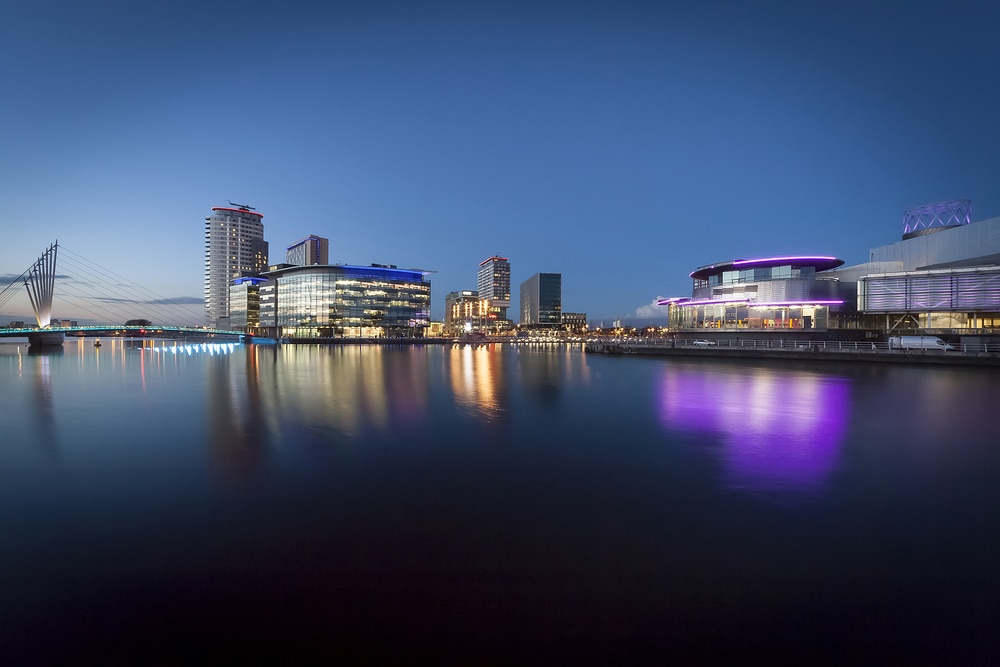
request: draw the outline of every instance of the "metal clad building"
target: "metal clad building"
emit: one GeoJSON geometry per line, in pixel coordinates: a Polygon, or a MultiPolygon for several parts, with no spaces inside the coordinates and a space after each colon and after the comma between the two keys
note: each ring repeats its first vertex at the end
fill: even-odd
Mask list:
{"type": "Polygon", "coordinates": [[[899,270],[875,272],[862,276],[858,282],[858,307],[866,313],[885,316],[884,325],[886,329],[918,329],[957,332],[1000,328],[1000,218],[991,218],[983,221],[938,229],[930,233],[909,238],[871,250],[870,257],[877,262],[890,262],[899,270]]]}
{"type": "Polygon", "coordinates": [[[870,261],[881,262],[900,262],[903,272],[927,269],[965,267],[1000,263],[1000,218],[993,218],[978,222],[939,230],[935,233],[914,237],[872,249],[870,253],[870,261]]]}

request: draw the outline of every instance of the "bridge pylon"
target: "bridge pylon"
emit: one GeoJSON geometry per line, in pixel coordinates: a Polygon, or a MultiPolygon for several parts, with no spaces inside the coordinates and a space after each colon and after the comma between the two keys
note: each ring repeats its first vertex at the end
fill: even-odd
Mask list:
{"type": "Polygon", "coordinates": [[[51,322],[58,241],[55,241],[27,271],[24,282],[39,328],[47,328],[51,322]]]}

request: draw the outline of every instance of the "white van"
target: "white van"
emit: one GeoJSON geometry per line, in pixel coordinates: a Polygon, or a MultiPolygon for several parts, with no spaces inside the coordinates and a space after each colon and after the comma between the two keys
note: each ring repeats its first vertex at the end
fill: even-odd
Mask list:
{"type": "Polygon", "coordinates": [[[935,350],[946,351],[953,350],[956,348],[935,336],[912,336],[906,336],[890,337],[888,340],[890,350],[896,349],[907,350],[917,349],[922,350],[935,350]]]}

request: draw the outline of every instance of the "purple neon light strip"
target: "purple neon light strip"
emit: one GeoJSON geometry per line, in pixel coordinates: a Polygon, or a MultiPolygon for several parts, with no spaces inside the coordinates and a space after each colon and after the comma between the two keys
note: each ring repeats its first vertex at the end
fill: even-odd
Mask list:
{"type": "Polygon", "coordinates": [[[815,260],[835,260],[838,258],[826,256],[788,256],[786,257],[781,257],[761,258],[745,260],[735,260],[731,262],[733,266],[755,263],[779,261],[815,260]]]}
{"type": "Polygon", "coordinates": [[[735,260],[703,266],[689,273],[689,277],[693,277],[695,273],[721,268],[741,266],[749,264],[757,264],[773,262],[796,261],[836,261],[838,258],[827,256],[778,256],[780,257],[760,258],[735,260]]]}
{"type": "MultiPolygon", "coordinates": [[[[844,300],[803,300],[787,301],[765,302],[754,302],[749,299],[733,299],[721,300],[714,300],[689,301],[677,304],[683,306],[711,305],[738,304],[745,304],[749,306],[759,307],[768,306],[803,305],[836,305],[843,304],[844,300]]],[[[658,305],[666,305],[658,303],[658,305]]]]}
{"type": "Polygon", "coordinates": [[[763,302],[758,303],[756,302],[749,304],[755,306],[772,306],[795,305],[839,305],[845,302],[842,300],[793,300],[791,301],[763,302]]]}

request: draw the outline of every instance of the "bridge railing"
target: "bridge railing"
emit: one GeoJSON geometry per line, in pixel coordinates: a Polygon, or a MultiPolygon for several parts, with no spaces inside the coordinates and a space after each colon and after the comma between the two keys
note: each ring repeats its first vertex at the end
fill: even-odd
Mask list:
{"type": "MultiPolygon", "coordinates": [[[[741,348],[798,351],[808,350],[866,352],[899,354],[929,352],[942,352],[939,350],[927,350],[915,349],[908,350],[892,349],[886,341],[863,341],[805,340],[727,338],[704,339],[693,337],[603,337],[590,340],[625,346],[665,348],[716,349],[741,348]]],[[[972,343],[964,342],[954,345],[954,349],[946,353],[987,354],[1000,354],[1000,343],[972,343]]]]}

